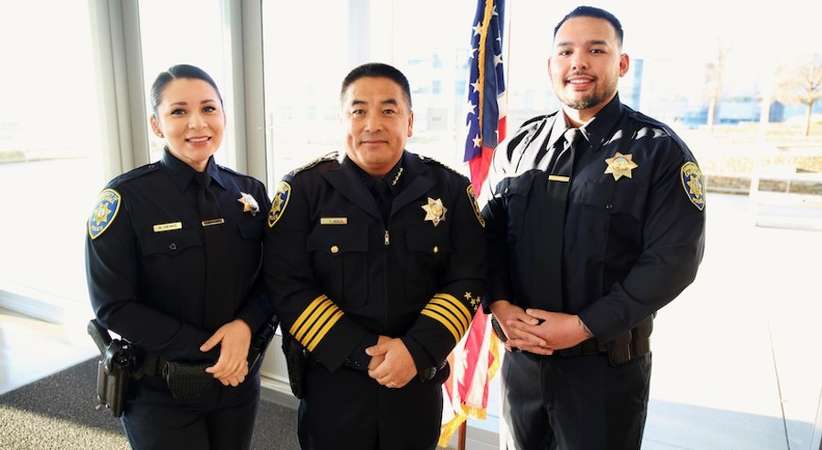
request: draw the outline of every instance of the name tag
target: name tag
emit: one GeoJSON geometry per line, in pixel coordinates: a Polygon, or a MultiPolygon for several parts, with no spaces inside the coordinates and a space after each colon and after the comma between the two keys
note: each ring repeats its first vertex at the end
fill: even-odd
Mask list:
{"type": "Polygon", "coordinates": [[[567,183],[570,181],[570,177],[565,176],[553,175],[549,175],[548,180],[554,182],[560,182],[567,183]]]}
{"type": "Polygon", "coordinates": [[[212,219],[206,220],[201,222],[202,226],[205,227],[222,224],[225,222],[223,218],[215,218],[217,219],[212,219]]]}
{"type": "Polygon", "coordinates": [[[181,229],[183,224],[180,222],[171,222],[173,223],[157,224],[153,226],[153,231],[157,233],[162,232],[181,229]]]}
{"type": "Polygon", "coordinates": [[[347,223],[347,217],[322,217],[320,221],[321,225],[346,225],[347,223]]]}

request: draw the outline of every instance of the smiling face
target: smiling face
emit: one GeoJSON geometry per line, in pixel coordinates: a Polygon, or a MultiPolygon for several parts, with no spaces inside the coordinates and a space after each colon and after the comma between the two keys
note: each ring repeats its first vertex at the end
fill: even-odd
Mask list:
{"type": "Polygon", "coordinates": [[[155,134],[166,139],[169,151],[176,157],[199,172],[204,170],[210,156],[217,151],[222,141],[225,125],[225,117],[218,94],[211,85],[201,79],[185,78],[178,78],[169,82],[162,91],[162,99],[151,119],[151,125],[155,134]]]}
{"type": "Polygon", "coordinates": [[[388,78],[380,77],[362,77],[351,83],[346,90],[342,100],[343,118],[346,129],[346,154],[352,161],[369,174],[375,176],[383,176],[399,161],[408,138],[412,136],[413,117],[400,85],[388,78]]]}
{"type": "Polygon", "coordinates": [[[621,52],[621,47],[615,31],[609,22],[603,19],[588,17],[574,17],[562,24],[555,36],[553,51],[549,61],[549,74],[555,94],[562,103],[567,114],[578,117],[583,123],[592,117],[613,98],[617,91],[618,79],[627,72],[629,65],[629,57],[621,52]]]}

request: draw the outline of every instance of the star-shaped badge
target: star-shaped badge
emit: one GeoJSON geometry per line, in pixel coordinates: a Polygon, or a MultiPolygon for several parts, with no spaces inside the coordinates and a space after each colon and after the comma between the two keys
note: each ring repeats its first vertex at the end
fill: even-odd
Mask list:
{"type": "Polygon", "coordinates": [[[257,202],[253,196],[249,194],[241,192],[241,196],[238,200],[243,206],[243,212],[246,213],[251,212],[252,216],[255,216],[259,211],[259,206],[257,202]]]}
{"type": "Polygon", "coordinates": [[[632,154],[624,155],[618,151],[614,156],[605,160],[605,161],[608,166],[604,173],[607,174],[612,174],[615,180],[618,181],[621,177],[632,178],[632,169],[639,167],[636,163],[632,161],[632,154]]]}
{"type": "Polygon", "coordinates": [[[429,197],[427,199],[427,204],[420,207],[427,213],[423,221],[431,221],[435,227],[441,222],[445,222],[445,216],[447,209],[442,202],[440,198],[435,200],[429,197]]]}

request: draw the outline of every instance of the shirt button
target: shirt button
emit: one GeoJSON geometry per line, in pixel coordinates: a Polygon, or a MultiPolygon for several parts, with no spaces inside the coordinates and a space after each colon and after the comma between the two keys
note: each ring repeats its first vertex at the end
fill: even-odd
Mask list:
{"type": "Polygon", "coordinates": [[[337,254],[339,251],[339,247],[336,245],[332,245],[330,248],[330,252],[333,254],[337,254]]]}
{"type": "Polygon", "coordinates": [[[439,249],[438,250],[438,246],[434,246],[433,249],[433,253],[436,253],[434,254],[438,253],[439,249]]]}
{"type": "Polygon", "coordinates": [[[172,243],[169,245],[169,249],[172,250],[176,250],[177,248],[176,243],[172,243]]]}

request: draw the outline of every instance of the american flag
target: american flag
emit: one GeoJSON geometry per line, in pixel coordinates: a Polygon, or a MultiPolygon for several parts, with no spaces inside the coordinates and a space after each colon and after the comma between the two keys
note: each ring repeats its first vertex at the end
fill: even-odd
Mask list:
{"type": "Polygon", "coordinates": [[[474,192],[478,193],[487,174],[494,148],[505,138],[506,124],[505,89],[502,50],[502,46],[505,0],[478,0],[477,10],[472,28],[471,46],[469,58],[469,74],[467,126],[468,131],[466,136],[464,160],[469,163],[474,192]]]}
{"type": "MultiPolygon", "coordinates": [[[[503,44],[504,0],[478,0],[476,14],[472,25],[471,52],[469,57],[470,81],[468,96],[467,131],[464,160],[469,163],[474,192],[479,193],[487,174],[494,148],[505,138],[505,90],[502,52],[503,44]]],[[[441,435],[439,445],[445,447],[453,433],[462,427],[469,416],[478,419],[485,419],[488,401],[489,384],[499,367],[501,361],[498,341],[491,331],[490,318],[480,308],[475,315],[469,331],[457,345],[449,358],[452,369],[451,376],[443,386],[444,401],[441,435]]]]}

